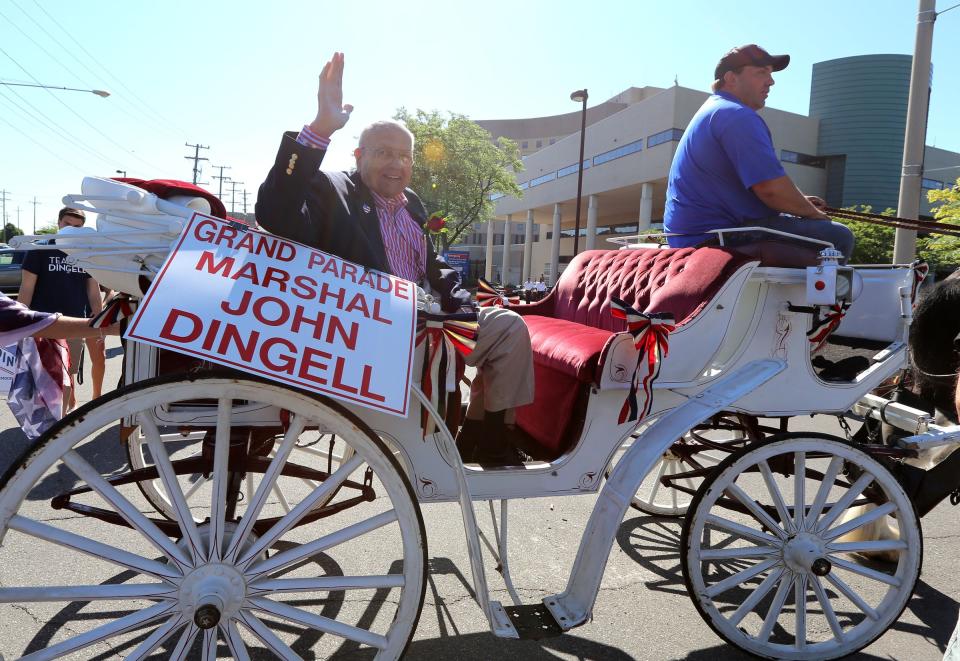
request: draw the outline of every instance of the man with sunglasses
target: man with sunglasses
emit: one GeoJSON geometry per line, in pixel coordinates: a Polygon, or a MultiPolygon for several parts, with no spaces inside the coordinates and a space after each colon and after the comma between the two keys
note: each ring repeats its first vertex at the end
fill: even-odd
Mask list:
{"type": "MultiPolygon", "coordinates": [[[[420,284],[439,300],[444,313],[472,310],[470,292],[461,288],[459,274],[437,256],[421,230],[427,215],[422,202],[408,186],[412,178],[414,137],[404,125],[394,121],[378,121],[362,130],[354,155],[358,166],[355,172],[327,172],[319,169],[332,135],[346,124],[353,109],[342,101],[343,54],[336,52],[320,73],[317,116],[298,133],[285,133],[275,162],[259,190],[255,214],[260,225],[274,233],[320,249],[366,267],[383,271],[420,284]]],[[[479,311],[479,338],[475,350],[465,359],[468,365],[478,367],[466,420],[457,440],[464,460],[494,465],[516,464],[525,458],[508,437],[513,409],[533,401],[533,369],[529,333],[518,314],[501,308],[484,308],[479,311]]]]}
{"type": "MultiPolygon", "coordinates": [[[[679,235],[667,238],[672,247],[694,246],[716,240],[709,230],[758,226],[830,242],[848,259],[853,251],[854,236],[846,226],[832,221],[824,212],[826,205],[820,197],[803,195],[786,173],[777,156],[769,129],[757,111],[764,107],[773,80],[772,73],[786,68],[790,60],[789,55],[771,55],[754,43],[729,50],[717,64],[711,95],[690,122],[677,148],[669,175],[663,230],[679,235]]],[[[726,245],[759,241],[765,232],[726,233],[723,240],[726,245]]]]}

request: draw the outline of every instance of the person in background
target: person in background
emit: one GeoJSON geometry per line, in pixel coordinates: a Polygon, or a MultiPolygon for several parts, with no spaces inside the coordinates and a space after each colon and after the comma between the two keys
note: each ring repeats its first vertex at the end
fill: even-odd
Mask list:
{"type": "MultiPolygon", "coordinates": [[[[102,311],[102,300],[99,283],[83,270],[67,262],[67,255],[59,250],[30,250],[24,258],[21,284],[18,300],[25,306],[39,312],[59,313],[76,318],[90,317],[102,311]]],[[[95,334],[85,339],[91,362],[92,398],[101,397],[105,366],[105,354],[103,338],[95,334]]],[[[71,376],[69,391],[64,393],[65,413],[76,406],[76,381],[80,366],[84,340],[75,336],[68,338],[69,354],[69,372],[71,376]]],[[[62,232],[68,228],[80,228],[84,226],[86,218],[82,210],[66,207],[58,213],[58,229],[62,232]]]]}

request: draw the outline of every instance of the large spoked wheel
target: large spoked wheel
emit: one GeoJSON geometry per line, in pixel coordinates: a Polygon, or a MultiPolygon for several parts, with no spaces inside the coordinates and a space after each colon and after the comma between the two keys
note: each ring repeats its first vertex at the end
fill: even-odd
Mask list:
{"type": "MultiPolygon", "coordinates": [[[[353,448],[332,434],[322,433],[318,430],[304,430],[291,452],[291,461],[295,463],[313,463],[324,467],[325,472],[331,473],[353,456],[353,448]]],[[[191,461],[201,462],[205,439],[210,443],[209,432],[175,430],[159,436],[171,461],[186,464],[191,461]]],[[[131,470],[138,471],[155,468],[147,437],[139,425],[130,430],[125,444],[131,470]]],[[[176,510],[165,490],[162,479],[138,479],[137,484],[146,499],[159,513],[170,519],[176,519],[176,510]]],[[[210,475],[199,472],[185,472],[177,476],[188,505],[200,502],[209,502],[210,475]]],[[[247,432],[250,438],[246,443],[249,453],[273,458],[283,433],[271,434],[269,429],[263,430],[252,428],[247,432]]],[[[298,479],[311,488],[319,487],[320,482],[303,478],[282,478],[273,485],[273,496],[288,513],[291,508],[284,495],[286,479],[298,479]]],[[[252,498],[259,483],[257,476],[249,471],[245,476],[239,498],[248,500],[252,498]]],[[[326,505],[338,494],[337,489],[317,503],[316,508],[326,505]]]]}
{"type": "Polygon", "coordinates": [[[254,379],[209,375],[190,378],[164,377],[123,389],[82,407],[52,428],[7,473],[0,484],[0,563],[17,567],[21,584],[0,586],[0,618],[9,634],[0,637],[0,652],[8,659],[90,658],[107,652],[138,660],[159,653],[165,658],[321,658],[358,649],[375,649],[378,660],[400,657],[416,628],[425,592],[426,542],[422,517],[408,480],[389,450],[362,421],[337,403],[254,379]],[[207,478],[209,499],[187,503],[178,472],[151,412],[159,407],[202,398],[216,400],[207,478]],[[104,460],[118,441],[118,419],[135,415],[157,471],[148,478],[161,481],[174,520],[155,517],[129,473],[104,460]],[[250,456],[231,440],[231,416],[237,401],[258,402],[290,411],[288,425],[267,456],[250,456]],[[351,448],[352,455],[327,473],[327,462],[295,450],[306,428],[327,430],[351,448]],[[250,473],[257,483],[250,498],[238,497],[250,473]],[[274,489],[282,483],[284,505],[274,489]]]}
{"type": "Polygon", "coordinates": [[[794,433],[780,435],[728,457],[704,483],[693,502],[682,533],[682,565],[688,592],[705,621],[726,641],[754,654],[777,659],[832,659],[850,654],[873,642],[897,620],[910,598],[920,570],[922,551],[920,524],[913,505],[895,478],[876,460],[842,440],[827,435],[794,433]],[[887,557],[883,563],[868,559],[881,554],[887,557]]]}
{"type": "Polygon", "coordinates": [[[685,516],[697,490],[705,478],[731,453],[743,447],[746,443],[761,440],[764,432],[754,417],[732,413],[721,413],[691,430],[672,445],[653,468],[632,499],[631,506],[645,513],[657,516],[678,517],[685,516]]]}

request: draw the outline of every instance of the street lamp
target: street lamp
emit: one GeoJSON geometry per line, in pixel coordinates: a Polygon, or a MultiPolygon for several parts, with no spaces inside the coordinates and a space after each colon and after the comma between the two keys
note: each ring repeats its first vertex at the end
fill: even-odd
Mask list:
{"type": "Polygon", "coordinates": [[[115,172],[118,174],[120,174],[122,178],[127,178],[127,171],[118,169],[115,172]]]}
{"type": "Polygon", "coordinates": [[[82,89],[66,87],[52,86],[40,84],[12,83],[12,82],[0,81],[0,85],[11,86],[18,86],[60,90],[86,92],[92,93],[103,98],[110,97],[110,92],[102,90],[90,89],[82,89]]]}
{"type": "Polygon", "coordinates": [[[585,125],[588,95],[587,88],[575,91],[570,96],[571,100],[575,102],[582,102],[580,147],[578,165],[578,180],[576,206],[575,229],[573,256],[575,257],[578,251],[578,245],[580,224],[581,202],[583,171],[583,165],[585,141],[585,125]]]}

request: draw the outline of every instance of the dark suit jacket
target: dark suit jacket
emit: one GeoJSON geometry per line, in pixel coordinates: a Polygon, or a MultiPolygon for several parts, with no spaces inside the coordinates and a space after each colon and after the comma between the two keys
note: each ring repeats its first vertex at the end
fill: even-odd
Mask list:
{"type": "MultiPolygon", "coordinates": [[[[289,132],[284,134],[275,162],[260,188],[255,210],[258,223],[272,233],[312,246],[368,268],[390,273],[390,267],[380,232],[379,221],[371,192],[363,183],[358,172],[325,172],[318,170],[326,152],[296,143],[296,133],[289,132]]],[[[441,307],[448,312],[453,312],[470,303],[470,293],[460,287],[460,275],[436,255],[429,241],[424,241],[427,247],[426,280],[432,290],[441,297],[441,307]]],[[[416,222],[421,225],[426,221],[426,212],[418,196],[408,188],[404,193],[409,200],[407,209],[416,222]]]]}

